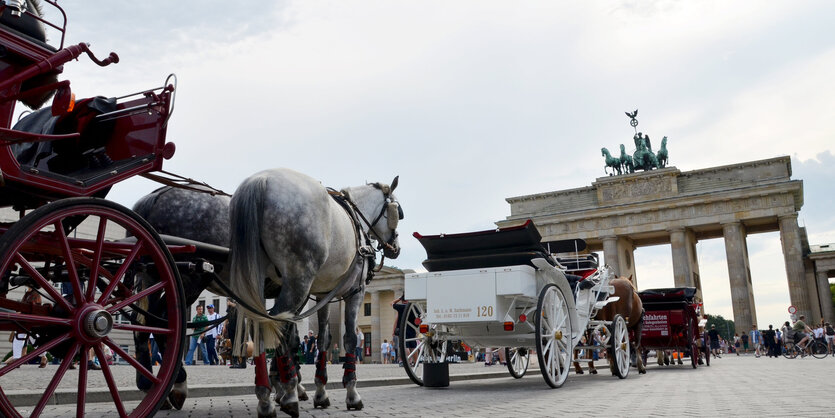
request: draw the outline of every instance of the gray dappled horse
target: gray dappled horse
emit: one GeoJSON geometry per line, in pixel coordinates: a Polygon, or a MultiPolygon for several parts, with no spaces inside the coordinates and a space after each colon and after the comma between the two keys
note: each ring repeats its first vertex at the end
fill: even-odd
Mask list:
{"type": "MultiPolygon", "coordinates": [[[[143,197],[134,205],[133,210],[145,219],[161,234],[169,235],[228,248],[229,238],[229,197],[169,187],[163,187],[143,197]]],[[[214,293],[227,296],[221,287],[216,284],[210,275],[198,272],[181,272],[181,280],[184,290],[186,306],[191,306],[197,299],[202,291],[207,288],[214,293]]],[[[182,367],[168,398],[170,405],[162,405],[166,409],[173,407],[181,409],[187,396],[186,370],[182,367]]],[[[135,333],[136,356],[138,361],[150,370],[152,362],[148,346],[149,335],[145,333],[135,333]]],[[[137,371],[137,386],[141,389],[145,389],[151,384],[137,371]]],[[[217,272],[219,278],[228,284],[228,270],[218,266],[217,272]]],[[[144,276],[144,285],[152,285],[155,280],[152,272],[144,276]]],[[[165,349],[165,339],[157,337],[157,342],[161,350],[165,349]]],[[[151,309],[152,314],[163,310],[151,309]]]]}
{"type": "MultiPolygon", "coordinates": [[[[341,298],[345,301],[345,334],[343,338],[346,356],[342,381],[347,393],[346,402],[348,409],[363,409],[362,400],[356,390],[356,317],[364,296],[366,278],[375,261],[371,240],[376,241],[386,257],[396,258],[400,251],[396,230],[402,212],[392,192],[397,187],[397,178],[389,185],[378,183],[344,189],[340,192],[330,191],[313,178],[288,169],[274,169],[260,172],[247,179],[240,185],[231,201],[231,226],[230,269],[232,289],[240,302],[257,310],[240,309],[255,324],[256,362],[256,392],[259,417],[276,416],[275,406],[270,400],[270,388],[265,359],[265,348],[276,347],[276,359],[272,365],[272,372],[278,376],[283,392],[277,400],[283,411],[292,416],[298,416],[297,376],[288,330],[293,328],[292,319],[304,306],[311,294],[323,302],[332,297],[341,298]],[[264,304],[266,275],[282,288],[269,314],[264,304]]],[[[325,388],[327,382],[326,361],[330,338],[327,309],[321,309],[318,316],[320,349],[316,364],[314,407],[327,407],[330,403],[325,388]]]]}
{"type": "MultiPolygon", "coordinates": [[[[140,199],[134,206],[133,210],[148,221],[159,233],[214,245],[225,248],[229,246],[229,204],[230,200],[229,196],[210,194],[213,190],[207,189],[203,192],[170,187],[166,186],[156,190],[140,199]]],[[[214,262],[216,275],[198,272],[181,272],[181,280],[184,289],[186,306],[190,306],[196,301],[203,290],[207,289],[215,294],[233,298],[224,289],[229,287],[229,269],[225,262],[214,262]]],[[[163,407],[181,409],[188,393],[186,369],[182,367],[168,398],[170,404],[163,407]]],[[[150,368],[151,356],[148,347],[149,334],[138,332],[135,338],[137,357],[142,364],[150,368]]],[[[267,297],[275,297],[280,289],[276,286],[270,286],[267,291],[267,297]]],[[[137,372],[137,385],[142,388],[150,384],[137,372]]],[[[303,400],[308,399],[303,386],[299,384],[299,398],[303,400]]],[[[151,284],[155,279],[151,274],[145,277],[151,284]]],[[[163,350],[165,341],[158,341],[163,350]]],[[[199,186],[191,186],[199,190],[199,186]]]]}

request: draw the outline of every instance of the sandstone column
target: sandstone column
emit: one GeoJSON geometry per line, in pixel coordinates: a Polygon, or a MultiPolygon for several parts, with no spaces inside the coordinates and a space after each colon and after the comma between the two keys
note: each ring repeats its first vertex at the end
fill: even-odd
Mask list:
{"type": "Polygon", "coordinates": [[[723,233],[725,242],[734,318],[737,332],[748,332],[756,321],[756,316],[754,304],[744,226],[737,221],[723,224],[723,233]]]}
{"type": "Polygon", "coordinates": [[[812,320],[811,316],[812,311],[806,286],[803,262],[802,248],[799,228],[797,222],[797,213],[780,216],[779,220],[780,234],[786,268],[791,303],[796,307],[798,311],[797,315],[806,315],[808,322],[812,320]]]}
{"type": "Polygon", "coordinates": [[[832,295],[829,283],[827,271],[819,271],[816,276],[817,276],[818,291],[823,318],[832,324],[835,324],[835,312],[833,312],[832,299],[832,295]]]}
{"type": "Polygon", "coordinates": [[[365,363],[378,363],[381,361],[380,352],[380,347],[382,342],[381,335],[380,312],[380,296],[379,291],[371,291],[371,352],[370,359],[365,363]]]}
{"type": "Polygon", "coordinates": [[[674,283],[675,287],[693,286],[692,273],[690,260],[688,256],[685,228],[675,228],[669,230],[673,265],[674,283]]]}
{"type": "Polygon", "coordinates": [[[607,236],[602,238],[603,243],[604,259],[604,263],[610,267],[616,276],[620,275],[620,269],[618,255],[618,238],[615,236],[607,236]]]}

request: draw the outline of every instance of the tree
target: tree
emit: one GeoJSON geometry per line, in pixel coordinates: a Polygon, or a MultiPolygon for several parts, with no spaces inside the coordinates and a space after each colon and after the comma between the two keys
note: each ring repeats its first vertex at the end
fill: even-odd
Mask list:
{"type": "Polygon", "coordinates": [[[705,314],[707,321],[706,326],[706,330],[710,329],[712,325],[716,325],[716,329],[719,333],[724,339],[732,342],[735,332],[735,324],[733,320],[728,320],[724,318],[720,315],[715,315],[705,314]]]}

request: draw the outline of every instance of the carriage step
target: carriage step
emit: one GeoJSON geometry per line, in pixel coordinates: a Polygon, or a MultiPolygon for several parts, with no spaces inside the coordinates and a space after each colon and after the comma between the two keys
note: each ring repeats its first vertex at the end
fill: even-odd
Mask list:
{"type": "Polygon", "coordinates": [[[604,307],[610,303],[616,302],[621,298],[617,296],[612,296],[605,300],[601,301],[595,303],[594,307],[597,311],[598,310],[604,307]]]}

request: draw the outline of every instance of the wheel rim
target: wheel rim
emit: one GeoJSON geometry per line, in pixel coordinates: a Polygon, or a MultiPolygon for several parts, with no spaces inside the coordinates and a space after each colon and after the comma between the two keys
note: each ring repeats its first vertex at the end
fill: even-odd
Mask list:
{"type": "Polygon", "coordinates": [[[541,291],[538,307],[536,339],[537,349],[537,354],[543,376],[549,386],[556,388],[562,386],[567,378],[570,365],[572,352],[571,329],[567,305],[561,291],[554,284],[550,284],[541,291]]]}
{"type": "Polygon", "coordinates": [[[811,346],[811,351],[813,356],[818,359],[821,359],[826,357],[828,353],[827,350],[827,346],[819,341],[814,341],[811,346]]]}
{"type": "Polygon", "coordinates": [[[425,363],[437,363],[444,362],[447,348],[447,340],[437,338],[437,325],[428,324],[429,330],[426,334],[420,333],[420,326],[426,318],[424,305],[417,303],[410,303],[400,319],[401,323],[400,329],[403,336],[400,340],[400,356],[407,374],[413,382],[420,386],[424,386],[423,375],[423,367],[425,363]],[[410,318],[417,319],[410,322],[410,318]]]}
{"type": "Polygon", "coordinates": [[[622,378],[626,378],[628,374],[630,365],[630,361],[629,338],[627,326],[625,321],[622,316],[617,316],[614,324],[614,338],[612,342],[614,349],[614,359],[616,359],[616,365],[618,373],[618,377],[622,378]]]}
{"type": "Polygon", "coordinates": [[[508,368],[510,373],[513,377],[518,379],[524,376],[529,365],[530,351],[526,348],[514,348],[508,347],[506,350],[506,359],[508,368]]]}
{"type": "Polygon", "coordinates": [[[117,204],[98,199],[81,198],[63,200],[42,207],[17,222],[0,238],[0,274],[25,277],[40,288],[44,301],[55,306],[47,312],[0,312],[0,329],[22,331],[37,335],[37,350],[0,369],[0,410],[7,416],[20,416],[20,409],[37,416],[47,408],[50,399],[59,388],[77,390],[76,416],[84,416],[88,383],[103,381],[111,395],[114,411],[121,416],[146,416],[154,413],[168,391],[179,369],[185,319],[182,308],[184,304],[179,277],[171,267],[173,260],[155,232],[139,217],[117,204]],[[14,405],[1,389],[11,387],[21,364],[46,352],[63,359],[59,366],[40,369],[40,385],[28,389],[44,392],[36,405],[14,405]],[[134,408],[128,408],[122,400],[110,366],[105,360],[105,346],[151,383],[144,399],[134,408]],[[119,333],[125,339],[137,332],[152,332],[168,342],[161,365],[156,372],[149,370],[118,345],[119,333]],[[141,259],[144,265],[154,265],[159,277],[158,282],[146,288],[134,288],[138,276],[134,268],[141,259]],[[79,230],[68,237],[60,230],[80,217],[84,217],[95,226],[95,234],[85,239],[79,230]],[[143,309],[155,304],[163,307],[164,322],[148,325],[136,321],[143,309]],[[125,230],[137,239],[132,244],[106,238],[107,232],[125,230]],[[72,290],[65,296],[51,284],[56,277],[64,278],[72,290]],[[102,372],[88,372],[86,364],[98,357],[102,372]],[[76,356],[81,361],[77,372],[67,373],[76,356]]]}

